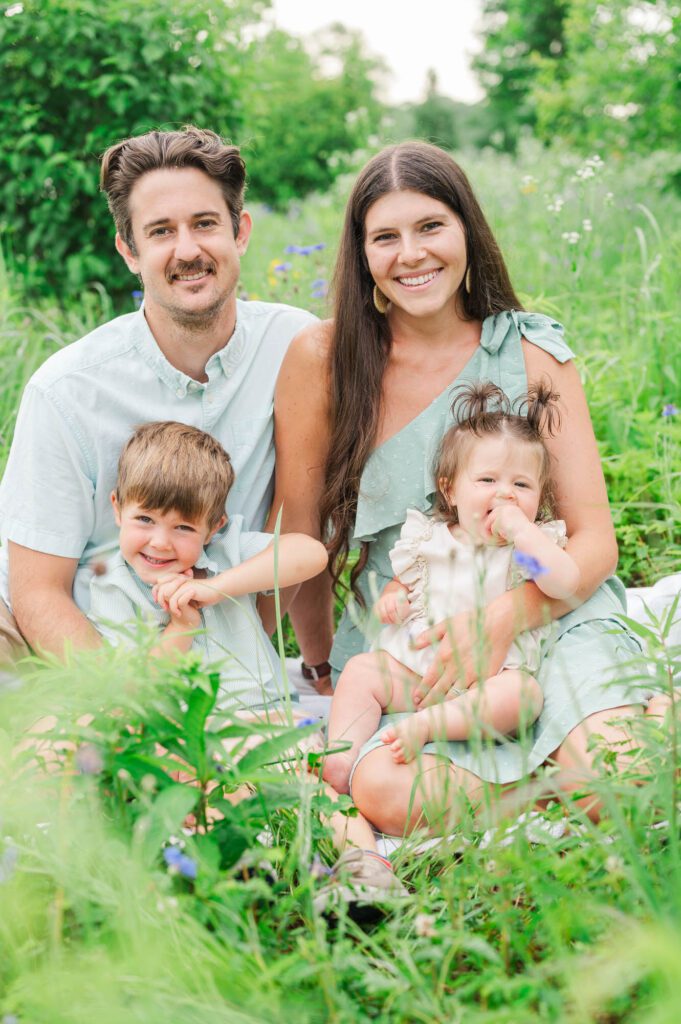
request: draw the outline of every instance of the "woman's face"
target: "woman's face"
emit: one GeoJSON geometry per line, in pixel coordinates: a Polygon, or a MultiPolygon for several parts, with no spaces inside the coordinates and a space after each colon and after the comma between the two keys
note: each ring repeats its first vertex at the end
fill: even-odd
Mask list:
{"type": "Polygon", "coordinates": [[[369,208],[365,222],[365,251],[371,276],[389,301],[411,316],[424,317],[436,315],[450,308],[455,313],[457,295],[465,275],[467,259],[464,229],[459,217],[445,204],[424,194],[409,190],[400,190],[385,194],[369,208]]]}

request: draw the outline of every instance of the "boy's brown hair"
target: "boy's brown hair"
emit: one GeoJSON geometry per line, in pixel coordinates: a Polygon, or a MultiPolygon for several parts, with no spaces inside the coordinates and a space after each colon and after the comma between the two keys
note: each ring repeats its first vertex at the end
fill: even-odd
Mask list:
{"type": "Polygon", "coordinates": [[[116,499],[120,508],[133,501],[145,510],[176,511],[192,523],[205,519],[210,530],[215,529],[225,513],[225,503],[234,479],[234,473],[229,456],[217,440],[202,430],[174,421],[150,422],[139,426],[124,447],[119,460],[116,499]]]}

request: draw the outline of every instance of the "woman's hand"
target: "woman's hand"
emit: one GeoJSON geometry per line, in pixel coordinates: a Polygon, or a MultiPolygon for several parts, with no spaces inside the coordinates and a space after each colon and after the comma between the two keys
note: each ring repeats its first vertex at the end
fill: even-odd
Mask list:
{"type": "Polygon", "coordinates": [[[517,631],[517,615],[513,599],[514,591],[509,591],[497,598],[485,609],[482,622],[476,613],[465,612],[443,621],[421,634],[414,642],[415,649],[433,648],[434,660],[413,694],[415,706],[421,709],[446,699],[451,689],[466,689],[481,677],[486,678],[497,673],[503,664],[517,631]]]}

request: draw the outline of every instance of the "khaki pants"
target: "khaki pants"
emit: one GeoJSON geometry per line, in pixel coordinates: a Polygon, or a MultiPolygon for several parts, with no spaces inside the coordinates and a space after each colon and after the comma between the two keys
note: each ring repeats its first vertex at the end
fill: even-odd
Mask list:
{"type": "Polygon", "coordinates": [[[15,663],[25,656],[30,655],[31,651],[20,631],[14,617],[3,601],[0,599],[0,667],[7,666],[15,663]]]}

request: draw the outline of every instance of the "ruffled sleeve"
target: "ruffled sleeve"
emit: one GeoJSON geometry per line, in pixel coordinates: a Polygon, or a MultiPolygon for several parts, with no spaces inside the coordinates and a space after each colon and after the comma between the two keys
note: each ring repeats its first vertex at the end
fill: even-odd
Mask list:
{"type": "Polygon", "coordinates": [[[488,317],[483,321],[480,343],[483,349],[492,356],[505,347],[509,349],[513,348],[513,342],[524,337],[530,342],[552,355],[558,362],[563,363],[573,358],[574,354],[564,340],[564,329],[562,325],[544,314],[530,313],[525,311],[511,310],[488,317]]]}
{"type": "Polygon", "coordinates": [[[412,588],[418,580],[420,573],[419,561],[421,554],[421,548],[424,542],[431,538],[433,531],[433,520],[419,510],[411,508],[406,511],[406,518],[399,538],[390,552],[390,559],[394,575],[407,587],[412,588]]]}

